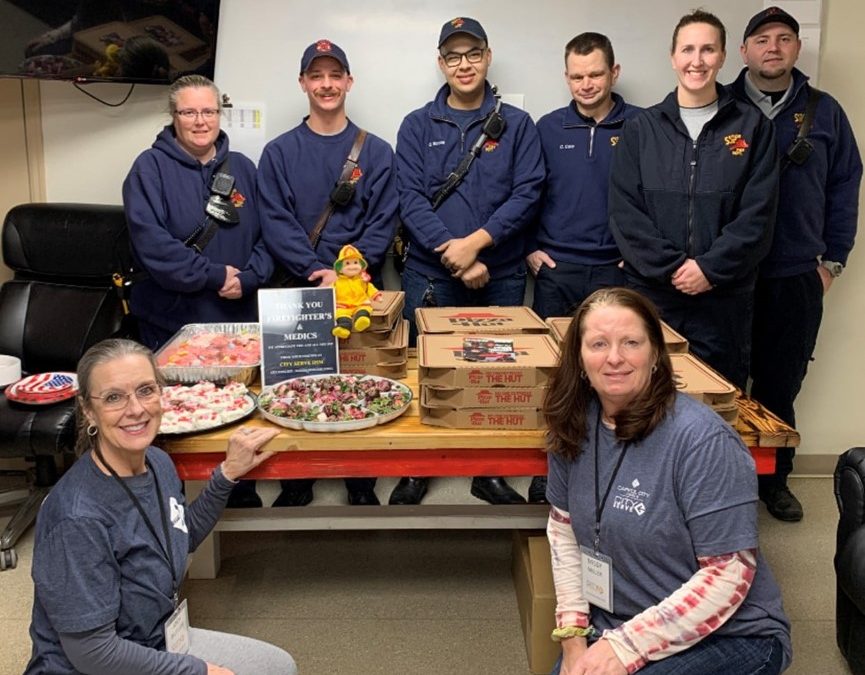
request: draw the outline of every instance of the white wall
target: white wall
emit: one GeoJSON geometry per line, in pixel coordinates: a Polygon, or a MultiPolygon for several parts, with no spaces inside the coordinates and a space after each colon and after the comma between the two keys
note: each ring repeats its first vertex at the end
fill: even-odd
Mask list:
{"type": "MultiPolygon", "coordinates": [[[[742,65],[737,51],[746,19],[763,6],[761,0],[732,0],[698,3],[693,0],[666,0],[650,3],[634,0],[599,5],[588,0],[486,1],[443,2],[431,5],[414,0],[372,0],[360,4],[343,0],[322,3],[310,0],[222,0],[216,83],[235,100],[266,103],[268,139],[297,124],[307,108],[297,84],[300,56],[306,44],[326,36],[345,48],[356,80],[348,104],[350,116],[363,126],[393,143],[401,117],[430,99],[442,80],[435,63],[435,46],[442,21],[460,14],[477,17],[487,29],[494,56],[489,78],[505,93],[525,95],[525,108],[535,117],[568,102],[562,75],[564,44],[579,31],[594,30],[610,35],[623,70],[618,90],[633,102],[646,106],[661,99],[675,84],[668,57],[670,35],[677,19],[698,4],[716,12],[729,28],[728,59],[720,81],[731,81],[742,65]]],[[[165,86],[138,86],[125,106],[107,109],[65,83],[45,82],[41,85],[47,200],[52,201],[84,201],[119,203],[122,180],[136,155],[149,146],[158,130],[168,122],[165,86]]],[[[855,250],[848,269],[829,295],[816,361],[798,403],[802,454],[833,454],[865,439],[860,383],[865,383],[865,289],[864,252],[855,250]]],[[[865,90],[850,87],[851,65],[865,63],[865,43],[856,31],[865,19],[865,10],[857,0],[825,0],[821,85],[841,99],[865,146],[865,90]]],[[[117,101],[127,92],[124,85],[89,85],[86,91],[117,101]]]]}

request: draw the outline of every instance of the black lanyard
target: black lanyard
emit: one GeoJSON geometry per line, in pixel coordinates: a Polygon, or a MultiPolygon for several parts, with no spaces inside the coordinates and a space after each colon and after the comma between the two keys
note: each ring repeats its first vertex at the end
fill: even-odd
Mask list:
{"type": "Polygon", "coordinates": [[[167,514],[163,500],[163,496],[158,479],[150,461],[145,456],[145,464],[152,474],[160,513],[165,543],[159,537],[151,520],[145,511],[139,500],[125,482],[105,459],[99,449],[95,446],[94,450],[101,463],[106,467],[112,476],[123,489],[141,516],[146,526],[158,544],[170,569],[172,578],[172,598],[175,609],[178,604],[178,582],[175,568],[173,551],[167,514]]]}
{"type": "Polygon", "coordinates": [[[602,420],[602,409],[599,402],[594,438],[594,462],[595,512],[594,537],[593,545],[595,553],[598,553],[600,548],[600,529],[601,517],[608,497],[616,477],[620,469],[626,452],[628,448],[628,442],[624,443],[622,450],[617,461],[602,499],[600,498],[599,475],[599,431],[602,420]]]}

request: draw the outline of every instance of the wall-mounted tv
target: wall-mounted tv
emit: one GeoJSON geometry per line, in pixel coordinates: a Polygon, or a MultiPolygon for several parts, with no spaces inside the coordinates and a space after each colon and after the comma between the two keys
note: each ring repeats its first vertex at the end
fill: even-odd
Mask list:
{"type": "Polygon", "coordinates": [[[213,78],[220,0],[0,0],[0,77],[42,78],[86,82],[169,83],[182,74],[197,73],[213,78]]]}

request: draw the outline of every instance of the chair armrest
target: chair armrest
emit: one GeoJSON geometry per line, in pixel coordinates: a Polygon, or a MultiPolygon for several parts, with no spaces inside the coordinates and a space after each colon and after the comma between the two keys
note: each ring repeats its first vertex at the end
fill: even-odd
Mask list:
{"type": "Polygon", "coordinates": [[[836,553],[835,564],[837,580],[839,588],[856,606],[860,613],[865,614],[865,524],[851,534],[842,548],[836,553]]]}

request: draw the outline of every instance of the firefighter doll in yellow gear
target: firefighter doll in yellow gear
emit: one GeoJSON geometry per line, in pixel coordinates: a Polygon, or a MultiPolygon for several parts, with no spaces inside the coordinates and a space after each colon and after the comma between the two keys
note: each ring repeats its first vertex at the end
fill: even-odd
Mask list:
{"type": "Polygon", "coordinates": [[[370,276],[366,271],[367,263],[358,249],[352,245],[345,245],[341,249],[333,267],[339,276],[333,285],[336,299],[336,324],[331,333],[341,339],[348,338],[352,330],[358,332],[364,331],[370,326],[372,310],[371,301],[378,298],[381,293],[370,281],[370,276]]]}

